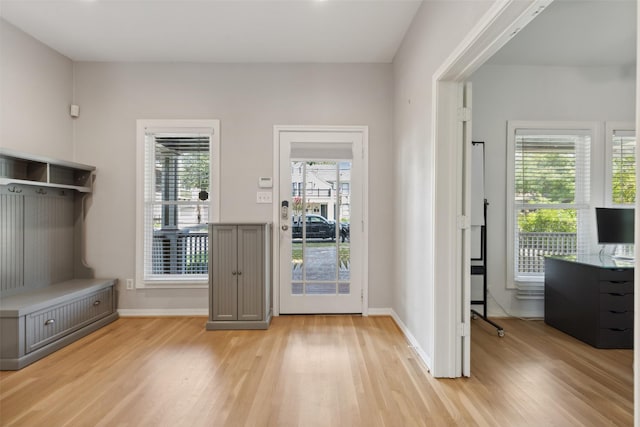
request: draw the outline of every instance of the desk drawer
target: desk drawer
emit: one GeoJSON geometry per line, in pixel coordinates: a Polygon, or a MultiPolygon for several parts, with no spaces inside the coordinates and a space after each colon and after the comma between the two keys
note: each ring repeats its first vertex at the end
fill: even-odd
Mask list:
{"type": "Polygon", "coordinates": [[[607,281],[634,281],[634,269],[632,268],[618,269],[614,268],[610,269],[606,269],[602,268],[604,269],[599,269],[599,276],[600,280],[607,281]]]}
{"type": "Polygon", "coordinates": [[[634,281],[600,281],[599,284],[600,293],[612,293],[633,294],[634,290],[634,281]]]}
{"type": "Polygon", "coordinates": [[[49,308],[30,314],[26,318],[26,354],[50,343],[68,334],[113,312],[113,288],[109,287],[92,294],[49,308]]]}
{"type": "Polygon", "coordinates": [[[600,294],[600,311],[614,311],[618,312],[633,311],[634,309],[634,298],[632,293],[627,294],[609,293],[600,294]]]}
{"type": "Polygon", "coordinates": [[[633,348],[633,328],[630,328],[622,330],[604,328],[599,330],[598,345],[595,347],[602,348],[612,348],[628,349],[633,348]]]}
{"type": "Polygon", "coordinates": [[[600,313],[600,327],[607,329],[625,329],[632,328],[633,326],[634,315],[633,311],[616,312],[612,311],[604,311],[600,313]]]}

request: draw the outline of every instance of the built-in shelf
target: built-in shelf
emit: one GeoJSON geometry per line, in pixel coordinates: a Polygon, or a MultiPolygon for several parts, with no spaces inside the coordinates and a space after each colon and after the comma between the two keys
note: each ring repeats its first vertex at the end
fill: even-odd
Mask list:
{"type": "Polygon", "coordinates": [[[87,165],[27,154],[5,149],[0,149],[0,185],[18,184],[78,190],[80,192],[92,192],[92,179],[95,167],[87,165]]]}

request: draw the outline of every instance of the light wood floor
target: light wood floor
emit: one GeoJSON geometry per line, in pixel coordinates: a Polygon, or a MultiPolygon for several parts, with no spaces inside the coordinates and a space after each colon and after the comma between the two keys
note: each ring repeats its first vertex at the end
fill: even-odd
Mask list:
{"type": "Polygon", "coordinates": [[[346,316],[278,316],[268,331],[204,331],[204,318],[124,318],[18,372],[0,372],[0,425],[41,426],[421,426],[472,425],[499,426],[581,426],[632,425],[632,350],[597,350],[536,321],[499,319],[507,334],[501,339],[488,324],[476,319],[472,327],[472,378],[439,381],[427,374],[391,318],[346,316]]]}

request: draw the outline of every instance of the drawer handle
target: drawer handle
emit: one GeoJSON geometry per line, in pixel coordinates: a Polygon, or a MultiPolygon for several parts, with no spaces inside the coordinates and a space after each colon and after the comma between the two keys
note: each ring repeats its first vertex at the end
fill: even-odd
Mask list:
{"type": "Polygon", "coordinates": [[[619,284],[626,283],[629,281],[609,281],[609,283],[615,284],[619,284]]]}
{"type": "Polygon", "coordinates": [[[46,326],[53,325],[55,323],[55,319],[49,319],[44,322],[45,327],[46,326]]]}
{"type": "Polygon", "coordinates": [[[609,293],[609,295],[614,296],[619,296],[621,297],[627,295],[623,293],[609,293]]]}
{"type": "Polygon", "coordinates": [[[101,304],[101,301],[100,300],[96,300],[93,304],[95,306],[97,306],[101,304]]]}
{"type": "Polygon", "coordinates": [[[623,332],[628,330],[630,328],[610,328],[610,330],[618,332],[623,332]]]}
{"type": "Polygon", "coordinates": [[[610,313],[615,314],[623,314],[628,312],[626,310],[624,311],[609,310],[610,313]]]}

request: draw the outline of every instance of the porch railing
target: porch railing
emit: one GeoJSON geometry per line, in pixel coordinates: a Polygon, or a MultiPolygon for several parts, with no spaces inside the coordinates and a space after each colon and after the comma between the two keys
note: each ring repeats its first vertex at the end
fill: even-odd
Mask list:
{"type": "MultiPolygon", "coordinates": [[[[194,233],[186,233],[178,231],[154,231],[152,261],[154,274],[178,274],[199,275],[208,273],[208,236],[206,232],[194,233]]],[[[517,268],[519,273],[544,273],[544,257],[550,255],[571,255],[577,253],[577,237],[576,233],[544,232],[520,232],[519,237],[517,268]]]]}
{"type": "Polygon", "coordinates": [[[544,257],[550,255],[572,255],[577,253],[577,233],[552,232],[519,232],[519,238],[517,268],[518,273],[544,273],[544,257]]]}
{"type": "Polygon", "coordinates": [[[332,189],[292,189],[292,197],[300,197],[304,195],[308,197],[331,197],[332,193],[332,189]]]}
{"type": "Polygon", "coordinates": [[[153,240],[152,269],[154,274],[167,274],[200,275],[208,273],[208,235],[206,232],[188,233],[180,231],[166,230],[154,231],[153,240]]]}

